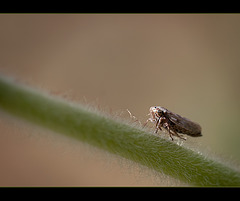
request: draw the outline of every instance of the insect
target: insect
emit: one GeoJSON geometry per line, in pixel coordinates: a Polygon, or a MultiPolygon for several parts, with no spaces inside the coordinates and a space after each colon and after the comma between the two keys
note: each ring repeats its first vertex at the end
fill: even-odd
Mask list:
{"type": "Polygon", "coordinates": [[[186,140],[186,138],[182,137],[179,133],[188,135],[194,137],[198,137],[202,136],[201,131],[201,126],[198,124],[186,118],[172,112],[163,107],[158,106],[154,106],[149,108],[150,113],[147,115],[150,115],[150,118],[146,121],[145,125],[146,125],[148,121],[155,122],[156,129],[155,132],[156,133],[163,128],[167,130],[172,140],[173,140],[173,136],[176,136],[184,140],[186,140]]]}

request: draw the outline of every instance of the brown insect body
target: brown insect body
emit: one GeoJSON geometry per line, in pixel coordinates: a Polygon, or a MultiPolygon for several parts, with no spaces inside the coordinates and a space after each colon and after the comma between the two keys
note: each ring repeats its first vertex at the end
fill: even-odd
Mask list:
{"type": "Polygon", "coordinates": [[[170,111],[165,108],[158,106],[153,106],[155,107],[150,107],[150,115],[151,117],[147,120],[152,122],[156,122],[156,129],[155,133],[157,133],[159,128],[160,131],[164,127],[167,131],[168,129],[169,134],[173,141],[172,135],[173,135],[185,140],[185,138],[184,138],[177,133],[179,133],[188,135],[194,137],[198,137],[202,136],[201,131],[201,126],[198,124],[186,118],[174,113],[170,111]]]}

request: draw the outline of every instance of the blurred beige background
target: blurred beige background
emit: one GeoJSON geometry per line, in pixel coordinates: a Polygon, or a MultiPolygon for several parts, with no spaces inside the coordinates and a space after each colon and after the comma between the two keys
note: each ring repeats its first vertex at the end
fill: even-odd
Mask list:
{"type": "MultiPolygon", "coordinates": [[[[77,101],[85,100],[89,103],[98,105],[102,108],[107,108],[115,112],[130,110],[138,119],[145,120],[150,106],[159,105],[199,123],[203,130],[203,138],[188,138],[187,144],[192,147],[196,146],[202,151],[213,153],[236,165],[240,163],[240,134],[239,130],[240,96],[239,91],[240,53],[240,15],[234,14],[128,14],[53,14],[17,15],[0,14],[0,73],[15,77],[33,86],[56,94],[65,95],[70,99],[77,101]]],[[[127,165],[126,161],[95,150],[85,145],[76,143],[50,132],[17,120],[1,112],[0,121],[0,186],[93,186],[170,185],[183,185],[176,182],[162,181],[156,173],[147,171],[135,164],[127,165]]]]}

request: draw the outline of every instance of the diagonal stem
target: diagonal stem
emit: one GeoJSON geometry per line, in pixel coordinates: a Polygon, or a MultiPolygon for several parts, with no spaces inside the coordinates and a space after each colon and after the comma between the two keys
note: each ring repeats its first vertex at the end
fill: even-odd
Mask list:
{"type": "Polygon", "coordinates": [[[80,105],[74,104],[69,102],[34,89],[7,78],[0,76],[0,108],[12,114],[20,117],[44,127],[46,127],[64,135],[80,140],[98,147],[110,152],[124,157],[168,175],[193,185],[202,186],[240,186],[240,173],[225,165],[187,148],[176,144],[170,141],[154,135],[143,129],[139,129],[120,121],[114,120],[109,117],[95,111],[91,111],[80,105]]]}

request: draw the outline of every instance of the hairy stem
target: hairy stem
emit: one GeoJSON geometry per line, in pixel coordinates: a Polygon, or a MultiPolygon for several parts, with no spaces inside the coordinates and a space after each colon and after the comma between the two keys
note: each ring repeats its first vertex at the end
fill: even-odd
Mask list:
{"type": "Polygon", "coordinates": [[[0,108],[12,114],[26,119],[41,126],[43,126],[70,137],[80,140],[131,160],[190,184],[200,186],[240,186],[240,173],[227,166],[194,151],[152,134],[144,130],[133,127],[120,121],[114,120],[107,116],[87,109],[80,105],[77,105],[26,86],[0,76],[0,108]]]}

